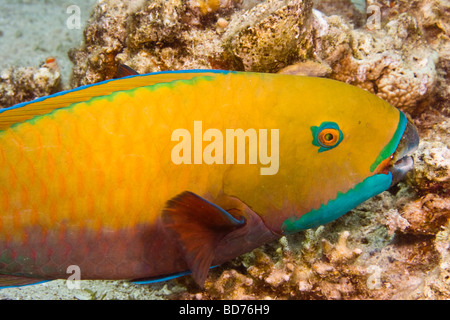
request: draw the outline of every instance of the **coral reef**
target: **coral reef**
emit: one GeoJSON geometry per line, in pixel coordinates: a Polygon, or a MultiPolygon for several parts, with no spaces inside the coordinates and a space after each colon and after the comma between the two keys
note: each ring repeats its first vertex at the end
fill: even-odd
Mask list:
{"type": "MultiPolygon", "coordinates": [[[[114,78],[119,63],[124,63],[141,73],[165,70],[205,68],[302,74],[329,77],[355,85],[376,94],[406,112],[418,127],[421,139],[419,148],[414,155],[415,167],[404,182],[362,204],[336,221],[321,227],[282,238],[211,270],[203,291],[187,276],[167,282],[167,286],[157,285],[138,288],[142,294],[132,295],[137,289],[133,284],[126,288],[116,283],[109,288],[121,292],[116,298],[251,299],[450,299],[450,93],[449,56],[450,6],[448,1],[435,0],[419,1],[366,1],[368,16],[352,5],[353,1],[344,1],[337,7],[335,1],[289,0],[280,1],[222,0],[201,1],[161,0],[103,0],[98,3],[85,30],[85,44],[69,52],[74,65],[72,87],[114,78]]],[[[0,76],[1,104],[5,106],[31,98],[30,89],[42,88],[42,95],[56,90],[55,73],[46,67],[36,70],[22,69],[4,72],[0,76]]],[[[102,298],[103,294],[90,295],[83,291],[70,298],[102,298]]],[[[102,282],[88,282],[93,286],[106,285],[102,282]]]]}
{"type": "Polygon", "coordinates": [[[364,28],[352,30],[350,25],[340,16],[325,17],[322,13],[315,11],[317,26],[316,42],[319,47],[326,49],[317,53],[318,58],[333,67],[333,78],[361,87],[375,94],[405,111],[411,113],[424,111],[416,109],[417,103],[431,94],[437,80],[436,64],[438,60],[438,53],[430,47],[421,35],[421,31],[415,18],[408,13],[401,14],[378,30],[368,31],[364,28]]]}
{"type": "Polygon", "coordinates": [[[128,2],[112,0],[97,6],[85,32],[85,46],[72,51],[70,55],[75,65],[72,82],[76,86],[114,77],[117,64],[124,63],[141,73],[165,70],[192,69],[224,69],[275,72],[295,61],[301,48],[304,53],[311,50],[309,18],[311,14],[312,2],[308,0],[278,1],[267,0],[262,2],[242,1],[181,1],[177,0],[163,1],[132,1],[128,2]]]}
{"type": "MultiPolygon", "coordinates": [[[[299,48],[303,44],[308,46],[308,32],[310,28],[306,24],[312,7],[310,1],[267,1],[259,4],[235,18],[231,20],[225,32],[222,37],[222,45],[227,53],[235,60],[234,67],[240,67],[247,71],[272,72],[276,71],[293,61],[297,57],[299,48]]],[[[302,46],[303,51],[308,47],[302,46]]]]}
{"type": "MultiPolygon", "coordinates": [[[[358,7],[356,4],[357,1],[345,0],[336,1],[332,0],[314,0],[314,8],[327,15],[338,15],[342,17],[352,24],[357,27],[361,27],[365,22],[365,7],[358,7]]],[[[364,1],[358,1],[361,2],[366,2],[364,1]]]]}

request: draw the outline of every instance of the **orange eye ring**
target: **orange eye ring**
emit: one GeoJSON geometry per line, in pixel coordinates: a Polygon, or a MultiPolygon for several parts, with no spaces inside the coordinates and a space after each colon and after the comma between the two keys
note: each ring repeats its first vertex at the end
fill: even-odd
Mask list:
{"type": "Polygon", "coordinates": [[[320,153],[325,151],[330,150],[338,146],[343,140],[344,136],[337,123],[333,122],[324,122],[319,126],[312,126],[311,130],[313,137],[312,145],[319,147],[318,152],[320,153]]]}
{"type": "Polygon", "coordinates": [[[339,130],[332,128],[325,128],[318,134],[317,139],[317,140],[321,146],[326,147],[332,147],[336,145],[339,142],[340,138],[340,134],[339,130]]]}

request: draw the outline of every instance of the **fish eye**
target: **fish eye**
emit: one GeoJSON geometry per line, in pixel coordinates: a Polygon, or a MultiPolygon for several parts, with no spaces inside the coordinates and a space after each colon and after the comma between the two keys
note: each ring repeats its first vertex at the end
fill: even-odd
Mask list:
{"type": "Polygon", "coordinates": [[[319,148],[319,152],[321,152],[332,149],[339,145],[343,138],[342,132],[337,124],[333,122],[323,122],[320,126],[316,126],[310,127],[313,135],[313,145],[318,146],[319,148]]]}
{"type": "Polygon", "coordinates": [[[339,140],[340,134],[338,130],[332,128],[328,128],[323,130],[318,134],[318,135],[317,139],[320,145],[325,148],[334,146],[339,140]]]}

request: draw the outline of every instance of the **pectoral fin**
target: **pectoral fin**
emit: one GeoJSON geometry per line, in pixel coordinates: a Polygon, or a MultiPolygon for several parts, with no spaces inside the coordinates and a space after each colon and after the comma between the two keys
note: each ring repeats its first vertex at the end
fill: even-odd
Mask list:
{"type": "Polygon", "coordinates": [[[221,239],[234,230],[245,224],[245,219],[234,212],[235,216],[214,204],[191,192],[186,191],[168,201],[166,207],[163,212],[163,220],[167,227],[172,230],[179,241],[182,253],[196,283],[203,287],[209,269],[214,257],[214,251],[221,239]]]}

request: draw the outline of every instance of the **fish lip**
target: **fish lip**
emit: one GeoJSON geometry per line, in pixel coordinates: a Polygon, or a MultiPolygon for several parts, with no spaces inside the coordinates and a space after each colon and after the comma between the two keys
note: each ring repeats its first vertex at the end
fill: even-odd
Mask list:
{"type": "Polygon", "coordinates": [[[392,180],[391,187],[396,185],[406,177],[407,173],[413,169],[414,163],[412,156],[404,156],[404,157],[388,167],[386,170],[392,174],[392,180]]]}
{"type": "Polygon", "coordinates": [[[417,129],[414,124],[410,121],[408,121],[404,132],[397,148],[395,152],[392,154],[390,163],[386,169],[386,170],[392,174],[392,180],[391,187],[395,185],[404,179],[409,171],[413,169],[414,165],[414,161],[411,155],[414,152],[418,149],[419,141],[419,137],[417,129]]]}

